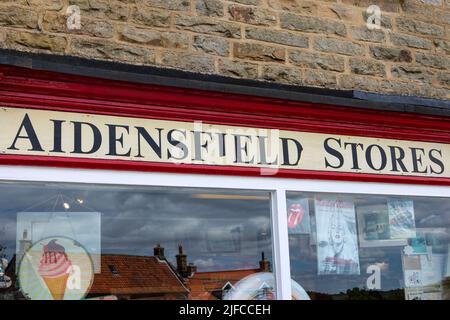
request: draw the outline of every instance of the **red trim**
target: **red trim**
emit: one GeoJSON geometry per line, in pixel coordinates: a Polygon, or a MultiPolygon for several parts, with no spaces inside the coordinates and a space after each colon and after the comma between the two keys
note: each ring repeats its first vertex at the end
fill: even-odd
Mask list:
{"type": "MultiPolygon", "coordinates": [[[[127,117],[150,118],[177,121],[202,121],[214,124],[232,125],[334,134],[444,143],[450,143],[450,117],[445,117],[341,107],[332,105],[290,101],[216,92],[122,82],[33,70],[4,65],[0,65],[0,106],[98,114],[127,117]]],[[[259,175],[259,168],[192,165],[180,165],[153,163],[49,157],[9,156],[2,155],[0,159],[0,164],[29,165],[124,170],[154,171],[255,176],[259,175]]],[[[323,172],[295,170],[279,170],[276,177],[405,183],[444,185],[450,185],[450,179],[439,178],[323,172]]]]}

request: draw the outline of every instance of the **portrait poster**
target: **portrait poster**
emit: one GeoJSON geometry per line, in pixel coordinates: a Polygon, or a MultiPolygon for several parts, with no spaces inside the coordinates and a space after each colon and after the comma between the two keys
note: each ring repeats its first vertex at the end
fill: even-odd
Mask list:
{"type": "Polygon", "coordinates": [[[335,274],[344,275],[360,275],[360,269],[357,237],[355,208],[353,201],[331,198],[315,198],[315,209],[317,240],[318,274],[323,275],[335,274]]]}
{"type": "Polygon", "coordinates": [[[413,201],[409,200],[395,200],[391,201],[388,201],[389,225],[390,231],[390,239],[407,239],[416,237],[415,219],[414,212],[414,205],[413,201]]]}
{"type": "Polygon", "coordinates": [[[310,234],[311,230],[310,223],[309,206],[307,198],[294,198],[290,199],[287,199],[287,208],[288,230],[289,234],[310,234]]]}

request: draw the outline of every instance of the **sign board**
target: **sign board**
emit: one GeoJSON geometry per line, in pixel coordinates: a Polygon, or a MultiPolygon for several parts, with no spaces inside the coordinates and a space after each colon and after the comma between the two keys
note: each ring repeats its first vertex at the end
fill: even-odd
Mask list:
{"type": "Polygon", "coordinates": [[[162,163],[252,167],[280,169],[412,176],[450,178],[450,144],[446,144],[317,133],[220,125],[200,123],[134,118],[4,107],[0,109],[0,155],[24,155],[134,161],[162,163]]]}

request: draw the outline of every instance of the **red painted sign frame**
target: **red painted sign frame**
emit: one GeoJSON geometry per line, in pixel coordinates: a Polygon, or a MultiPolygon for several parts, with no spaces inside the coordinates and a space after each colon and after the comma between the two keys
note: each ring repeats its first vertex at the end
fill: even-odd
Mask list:
{"type": "MultiPolygon", "coordinates": [[[[256,127],[309,132],[441,143],[450,144],[450,117],[437,116],[366,109],[252,96],[181,88],[115,81],[43,71],[4,65],[0,65],[0,106],[59,111],[178,121],[201,121],[213,124],[256,127]]],[[[99,169],[214,174],[248,176],[260,176],[260,168],[201,165],[150,163],[116,160],[106,160],[36,156],[22,156],[0,155],[0,165],[27,165],[99,169]]],[[[281,170],[274,175],[261,177],[272,177],[358,181],[442,185],[450,185],[450,179],[444,178],[308,171],[304,170],[281,170]]]]}

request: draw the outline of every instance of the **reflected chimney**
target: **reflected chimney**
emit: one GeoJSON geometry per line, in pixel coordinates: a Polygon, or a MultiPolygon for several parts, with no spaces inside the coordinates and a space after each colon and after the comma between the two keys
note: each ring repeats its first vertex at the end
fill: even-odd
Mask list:
{"type": "Polygon", "coordinates": [[[264,252],[262,252],[261,259],[261,261],[259,261],[260,271],[263,272],[271,272],[270,262],[266,259],[265,260],[265,256],[264,252]]]}
{"type": "Polygon", "coordinates": [[[180,254],[176,255],[177,265],[177,270],[180,275],[184,278],[188,277],[189,276],[187,260],[187,254],[186,256],[183,252],[183,249],[181,245],[179,245],[179,253],[180,254]]]}
{"type": "Polygon", "coordinates": [[[196,267],[193,263],[189,263],[188,267],[188,271],[189,277],[192,277],[197,271],[197,265],[196,267]]]}
{"type": "Polygon", "coordinates": [[[160,260],[164,260],[165,258],[164,252],[164,248],[159,244],[157,244],[157,245],[154,249],[154,256],[158,258],[160,260]]]}
{"type": "Polygon", "coordinates": [[[19,261],[20,262],[22,258],[25,254],[31,247],[32,246],[32,242],[29,238],[28,240],[28,230],[26,229],[24,229],[23,233],[22,238],[19,242],[19,247],[18,256],[16,260],[17,268],[18,266],[19,261]]]}

